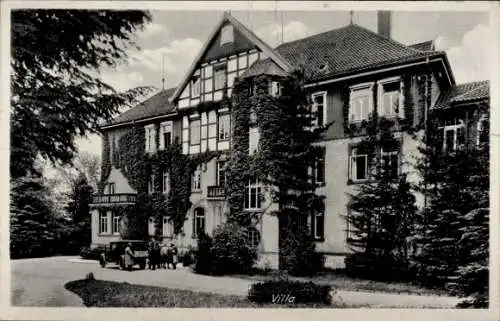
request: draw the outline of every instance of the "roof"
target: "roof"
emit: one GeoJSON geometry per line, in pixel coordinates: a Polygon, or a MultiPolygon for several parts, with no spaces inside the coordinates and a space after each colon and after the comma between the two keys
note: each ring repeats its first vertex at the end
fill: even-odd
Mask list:
{"type": "Polygon", "coordinates": [[[357,25],[352,24],[343,27],[279,45],[275,50],[294,67],[303,67],[306,74],[310,80],[316,80],[362,70],[376,68],[382,66],[407,62],[446,54],[440,50],[431,52],[418,50],[382,36],[374,32],[357,25]]]}
{"type": "Polygon", "coordinates": [[[225,12],[218,24],[212,31],[212,32],[188,70],[180,84],[170,98],[171,102],[175,101],[179,96],[189,81],[199,62],[205,54],[211,44],[221,28],[227,22],[231,24],[243,35],[257,46],[263,53],[269,57],[283,69],[291,72],[292,68],[285,59],[284,59],[275,51],[258,37],[255,34],[227,12],[225,12]]]}
{"type": "Polygon", "coordinates": [[[153,117],[163,116],[175,112],[175,105],[169,102],[168,98],[171,96],[175,89],[176,88],[168,88],[170,89],[163,90],[154,95],[143,102],[137,105],[123,113],[118,116],[111,121],[105,124],[103,127],[125,123],[133,121],[137,121],[153,117]]]}
{"type": "Polygon", "coordinates": [[[441,96],[439,100],[433,108],[434,109],[439,109],[448,108],[453,106],[459,104],[481,100],[489,99],[489,81],[479,81],[460,84],[454,86],[448,91],[441,96]]]}
{"type": "Polygon", "coordinates": [[[432,51],[435,49],[434,42],[435,41],[430,40],[428,41],[422,42],[411,45],[409,47],[416,50],[423,51],[432,51]]]}
{"type": "Polygon", "coordinates": [[[270,59],[259,60],[242,74],[242,78],[252,77],[265,74],[266,75],[273,75],[282,77],[286,77],[288,75],[287,72],[282,69],[270,59]]]}

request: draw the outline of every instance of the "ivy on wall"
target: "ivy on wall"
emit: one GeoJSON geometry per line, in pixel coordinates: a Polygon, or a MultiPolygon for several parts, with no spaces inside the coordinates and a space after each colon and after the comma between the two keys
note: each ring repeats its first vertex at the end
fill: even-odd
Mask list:
{"type": "Polygon", "coordinates": [[[109,140],[108,133],[104,133],[102,139],[102,150],[101,173],[101,179],[98,186],[98,191],[99,193],[103,193],[105,181],[106,181],[111,171],[110,148],[110,144],[109,140]]]}
{"type": "MultiPolygon", "coordinates": [[[[161,223],[164,215],[172,218],[175,233],[181,233],[188,210],[191,206],[190,198],[191,192],[191,179],[194,172],[201,164],[207,163],[212,159],[219,156],[221,152],[209,151],[194,155],[183,155],[181,145],[177,139],[168,148],[151,153],[145,153],[145,130],[143,126],[134,126],[121,136],[118,143],[118,148],[114,149],[113,166],[120,170],[131,187],[137,191],[136,205],[123,207],[122,238],[145,239],[148,235],[148,221],[150,217],[154,217],[157,223],[155,232],[157,236],[161,235],[161,223]],[[168,173],[169,190],[168,194],[163,193],[163,173],[168,173]],[[148,185],[152,175],[154,179],[154,192],[149,194],[148,185]]],[[[111,165],[108,136],[105,134],[103,141],[103,168],[102,183],[106,180],[111,169],[111,165]]],[[[156,124],[156,147],[159,142],[159,128],[156,124]]]]}

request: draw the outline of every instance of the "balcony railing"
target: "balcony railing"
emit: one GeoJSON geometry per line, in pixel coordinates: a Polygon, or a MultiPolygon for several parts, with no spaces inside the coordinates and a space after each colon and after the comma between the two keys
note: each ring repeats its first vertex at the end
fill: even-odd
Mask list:
{"type": "Polygon", "coordinates": [[[108,205],[119,204],[134,204],[136,201],[136,194],[128,194],[122,193],[120,194],[98,195],[94,195],[93,197],[92,206],[108,205]]]}
{"type": "Polygon", "coordinates": [[[210,198],[221,198],[225,197],[225,190],[224,186],[208,186],[207,193],[207,197],[210,198]]]}

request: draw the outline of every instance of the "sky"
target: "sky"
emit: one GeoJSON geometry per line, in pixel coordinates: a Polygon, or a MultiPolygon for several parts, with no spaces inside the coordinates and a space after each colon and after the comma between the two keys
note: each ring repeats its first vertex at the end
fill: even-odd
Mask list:
{"type": "MultiPolygon", "coordinates": [[[[101,71],[102,78],[119,90],[124,90],[139,86],[153,86],[161,90],[162,84],[162,60],[165,71],[165,88],[175,87],[182,79],[185,73],[223,14],[223,11],[152,11],[152,20],[141,32],[137,33],[136,40],[141,49],[131,51],[127,63],[114,70],[106,69],[101,71]]],[[[436,11],[417,12],[413,11],[394,11],[392,15],[392,26],[391,35],[394,40],[407,45],[430,40],[436,40],[436,50],[446,50],[457,83],[490,79],[488,44],[492,36],[489,26],[489,16],[488,12],[436,11]]],[[[247,11],[231,11],[232,15],[249,28],[273,48],[280,43],[282,28],[284,41],[290,41],[344,26],[350,23],[350,11],[253,11],[249,1],[247,11]]],[[[374,31],[377,27],[377,11],[353,11],[352,18],[354,23],[374,31]]],[[[77,141],[80,150],[99,155],[101,151],[101,140],[99,136],[93,135],[77,141]]]]}

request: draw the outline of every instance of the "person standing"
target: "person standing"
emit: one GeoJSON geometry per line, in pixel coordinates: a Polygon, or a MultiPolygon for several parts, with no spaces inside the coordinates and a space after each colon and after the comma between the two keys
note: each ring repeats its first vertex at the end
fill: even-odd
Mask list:
{"type": "Polygon", "coordinates": [[[130,243],[128,243],[125,249],[124,258],[124,264],[127,270],[130,271],[132,270],[132,266],[134,265],[134,254],[132,248],[132,244],[130,243]]]}
{"type": "Polygon", "coordinates": [[[176,246],[172,241],[170,244],[170,248],[172,260],[172,264],[174,271],[176,268],[176,266],[178,257],[178,251],[176,246]]]}

